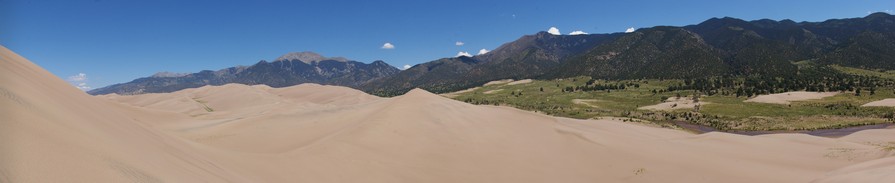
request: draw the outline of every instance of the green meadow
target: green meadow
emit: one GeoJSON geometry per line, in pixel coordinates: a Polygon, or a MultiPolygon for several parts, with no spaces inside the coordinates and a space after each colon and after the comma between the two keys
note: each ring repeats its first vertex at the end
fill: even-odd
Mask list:
{"type": "MultiPolygon", "coordinates": [[[[866,89],[860,96],[853,91],[840,92],[834,96],[820,99],[793,102],[789,104],[779,104],[744,102],[750,97],[733,95],[733,90],[718,92],[723,94],[706,95],[696,90],[682,90],[666,91],[669,87],[683,84],[684,80],[592,80],[588,76],[553,80],[535,80],[529,83],[513,85],[506,83],[483,86],[450,96],[456,100],[483,105],[503,105],[557,116],[584,119],[607,117],[619,117],[636,121],[642,121],[668,127],[676,128],[675,121],[707,126],[726,131],[741,130],[755,131],[778,130],[803,130],[826,129],[895,122],[895,107],[860,107],[865,103],[895,97],[895,88],[889,87],[874,88],[872,96],[866,89]],[[662,103],[667,99],[681,97],[685,100],[693,100],[694,96],[700,102],[706,102],[697,108],[672,108],[668,110],[647,110],[638,108],[662,103]],[[575,90],[570,92],[569,88],[598,85],[603,86],[625,86],[616,89],[589,91],[575,90]]],[[[849,68],[850,72],[889,77],[891,73],[879,72],[849,68]]]]}

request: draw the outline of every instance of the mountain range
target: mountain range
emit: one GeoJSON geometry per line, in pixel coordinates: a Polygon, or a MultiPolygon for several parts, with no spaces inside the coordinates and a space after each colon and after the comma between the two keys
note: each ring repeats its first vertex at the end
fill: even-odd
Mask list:
{"type": "Polygon", "coordinates": [[[127,83],[116,84],[89,91],[90,94],[99,95],[115,93],[120,94],[165,93],[190,88],[195,88],[207,85],[222,85],[230,83],[236,83],[252,85],[263,84],[273,87],[283,87],[296,85],[304,83],[313,83],[356,87],[375,79],[391,76],[399,72],[400,70],[380,60],[368,64],[341,57],[325,57],[313,52],[294,52],[283,55],[272,62],[262,60],[253,65],[232,67],[215,71],[207,70],[188,74],[161,72],[149,77],[140,78],[127,83]]]}
{"type": "Polygon", "coordinates": [[[553,79],[580,76],[589,76],[601,79],[635,79],[654,78],[673,79],[739,75],[790,76],[798,73],[796,62],[805,60],[825,65],[836,65],[875,70],[895,70],[895,16],[884,13],[874,13],[862,18],[834,19],[819,22],[801,22],[765,19],[749,21],[729,17],[712,18],[698,24],[685,26],[659,26],[641,29],[628,33],[569,35],[556,35],[543,32],[523,36],[488,53],[471,57],[464,56],[439,59],[415,65],[407,70],[401,71],[381,61],[365,64],[339,57],[329,58],[308,52],[290,53],[270,63],[263,61],[248,67],[237,67],[182,75],[166,73],[156,75],[172,77],[149,77],[90,91],[91,95],[109,93],[128,94],[166,92],[209,85],[220,85],[228,83],[265,84],[276,88],[303,83],[315,83],[347,86],[380,96],[393,96],[402,94],[414,88],[419,88],[438,93],[455,91],[481,85],[489,81],[504,79],[553,79]]]}
{"type": "Polygon", "coordinates": [[[398,95],[416,87],[435,92],[449,92],[474,87],[492,80],[533,78],[540,79],[554,79],[581,76],[589,76],[600,79],[676,79],[739,75],[792,76],[799,72],[794,62],[807,60],[826,65],[837,65],[868,69],[895,70],[895,16],[884,13],[874,13],[862,18],[833,19],[821,22],[795,22],[791,20],[778,21],[766,19],[749,21],[728,17],[710,19],[698,24],[680,27],[660,26],[640,29],[630,33],[575,35],[554,35],[542,32],[508,43],[489,53],[468,58],[456,58],[442,59],[421,64],[393,76],[374,80],[360,88],[366,92],[384,96],[398,95]]]}
{"type": "Polygon", "coordinates": [[[472,57],[463,56],[452,58],[445,58],[416,65],[391,77],[376,79],[364,85],[359,89],[376,95],[387,96],[400,95],[413,88],[422,88],[437,93],[454,91],[480,85],[493,80],[512,78],[517,79],[537,77],[542,75],[559,65],[569,57],[580,53],[597,45],[603,44],[618,37],[623,34],[555,35],[545,32],[540,32],[534,35],[525,35],[515,41],[504,44],[490,52],[472,57]]]}

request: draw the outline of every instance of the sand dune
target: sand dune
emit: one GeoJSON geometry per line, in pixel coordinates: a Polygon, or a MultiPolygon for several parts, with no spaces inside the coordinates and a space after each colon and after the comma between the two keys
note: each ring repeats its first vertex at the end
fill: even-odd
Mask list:
{"type": "Polygon", "coordinates": [[[244,182],[249,180],[218,164],[213,160],[196,152],[197,148],[191,143],[144,126],[134,118],[144,118],[148,116],[130,116],[124,114],[142,114],[130,108],[100,100],[72,87],[67,83],[3,47],[0,51],[0,106],[0,127],[0,181],[5,182],[159,182],[163,181],[200,182],[206,181],[217,182],[231,181],[244,182]]]}
{"type": "Polygon", "coordinates": [[[840,169],[831,172],[827,175],[820,179],[813,181],[817,183],[836,182],[895,182],[895,171],[895,157],[882,158],[884,159],[873,160],[850,166],[840,169]]]}
{"type": "Polygon", "coordinates": [[[452,100],[418,89],[394,98],[378,98],[349,88],[308,84],[284,88],[237,85],[211,86],[163,94],[89,96],[3,47],[0,69],[0,126],[0,181],[5,182],[795,182],[857,180],[873,182],[891,181],[891,153],[867,142],[895,141],[895,129],[883,129],[861,132],[837,139],[795,134],[745,136],[722,133],[692,134],[681,131],[650,127],[610,120],[581,120],[553,117],[507,107],[478,106],[452,100]]]}
{"type": "Polygon", "coordinates": [[[744,101],[747,102],[770,103],[775,104],[788,104],[795,101],[802,101],[807,100],[820,99],[838,94],[838,92],[810,92],[799,91],[795,92],[790,92],[773,94],[763,95],[758,96],[744,101]]]}

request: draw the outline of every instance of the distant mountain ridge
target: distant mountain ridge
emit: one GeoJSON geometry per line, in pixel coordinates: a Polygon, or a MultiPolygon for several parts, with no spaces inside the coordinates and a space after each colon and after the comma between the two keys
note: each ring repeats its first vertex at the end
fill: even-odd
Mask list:
{"type": "Polygon", "coordinates": [[[620,79],[627,78],[648,78],[652,76],[668,76],[697,77],[707,75],[718,75],[731,71],[717,51],[713,50],[705,41],[693,32],[674,27],[654,27],[639,30],[619,38],[612,42],[598,46],[585,54],[571,59],[565,63],[552,70],[546,77],[555,78],[573,77],[581,75],[588,75],[598,78],[620,79]]]}
{"type": "Polygon", "coordinates": [[[487,54],[464,59],[454,58],[441,59],[421,64],[391,77],[377,79],[361,86],[362,90],[377,95],[387,96],[398,95],[417,87],[438,93],[456,91],[477,86],[492,80],[533,78],[552,79],[580,76],[589,76],[601,79],[684,78],[695,78],[728,75],[759,75],[779,77],[788,77],[797,74],[798,67],[792,62],[808,60],[827,65],[839,65],[857,68],[895,70],[895,16],[884,13],[874,13],[862,18],[834,19],[821,22],[797,22],[787,19],[779,21],[767,19],[748,21],[729,17],[712,18],[698,24],[680,27],[662,26],[643,28],[631,33],[576,35],[553,35],[542,32],[534,35],[529,35],[504,45],[487,54]]]}
{"type": "Polygon", "coordinates": [[[156,73],[149,77],[160,77],[158,78],[165,77],[180,77],[185,76],[191,73],[180,73],[170,72],[164,71],[166,72],[160,72],[156,73]]]}
{"type": "Polygon", "coordinates": [[[350,61],[346,58],[342,57],[336,57],[328,58],[316,53],[307,51],[303,51],[305,52],[294,52],[288,53],[282,56],[278,57],[275,61],[287,61],[298,60],[309,64],[313,62],[318,62],[326,60],[332,60],[341,62],[345,62],[350,61]]]}
{"type": "Polygon", "coordinates": [[[520,79],[540,76],[562,63],[566,58],[603,43],[615,39],[623,34],[555,35],[545,32],[539,32],[533,35],[525,35],[515,41],[507,43],[485,54],[468,57],[445,58],[416,65],[391,77],[382,78],[369,82],[359,88],[369,93],[386,96],[399,95],[414,88],[422,88],[436,93],[453,91],[480,85],[493,80],[511,78],[520,79]]]}
{"type": "Polygon", "coordinates": [[[359,89],[375,95],[386,96],[400,95],[414,88],[420,88],[437,93],[456,91],[481,85],[489,81],[504,79],[553,79],[580,76],[589,76],[600,79],[674,79],[707,77],[756,75],[776,77],[791,77],[799,72],[794,62],[807,60],[824,65],[837,65],[867,69],[895,70],[895,16],[884,13],[874,13],[861,18],[833,19],[820,22],[797,22],[786,19],[778,21],[767,19],[748,21],[729,17],[712,18],[697,24],[684,26],[657,26],[626,33],[571,35],[555,35],[544,32],[523,36],[514,41],[506,43],[488,53],[471,57],[464,56],[439,59],[415,65],[407,70],[401,71],[381,61],[366,64],[339,57],[327,57],[311,52],[295,52],[286,54],[271,62],[263,61],[251,66],[233,67],[216,71],[205,71],[184,75],[167,73],[89,91],[92,95],[109,93],[130,94],[168,92],[189,88],[230,83],[259,84],[281,87],[305,83],[314,83],[345,86],[359,89]]]}
{"type": "Polygon", "coordinates": [[[557,78],[583,75],[609,79],[670,78],[695,78],[725,75],[758,75],[788,77],[797,73],[797,67],[793,62],[805,60],[813,60],[819,63],[870,69],[895,69],[895,16],[883,13],[874,13],[863,18],[835,19],[819,22],[805,22],[797,23],[790,20],[775,21],[766,19],[749,21],[732,18],[713,18],[696,25],[680,27],[657,27],[645,29],[624,36],[611,43],[598,46],[569,60],[541,78],[557,78]],[[678,46],[666,47],[654,47],[676,42],[678,46]],[[680,33],[687,33],[693,37],[671,36],[680,33]],[[602,56],[614,53],[621,55],[609,58],[602,56]]]}
{"type": "Polygon", "coordinates": [[[382,61],[378,60],[368,64],[347,59],[343,57],[328,58],[312,52],[294,52],[285,54],[273,62],[262,61],[250,66],[240,66],[227,68],[215,71],[206,70],[195,73],[184,74],[161,72],[149,77],[139,78],[127,83],[116,84],[92,90],[87,93],[97,95],[116,93],[128,95],[132,94],[172,92],[188,88],[195,88],[207,85],[221,85],[231,83],[238,83],[251,85],[258,84],[263,84],[273,87],[283,87],[306,83],[313,83],[354,87],[359,86],[371,80],[391,76],[401,71],[382,61]]]}

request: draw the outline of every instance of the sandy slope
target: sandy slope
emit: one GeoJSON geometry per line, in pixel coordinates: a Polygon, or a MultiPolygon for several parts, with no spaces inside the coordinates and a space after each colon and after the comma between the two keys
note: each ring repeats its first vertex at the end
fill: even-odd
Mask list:
{"type": "Polygon", "coordinates": [[[892,141],[893,132],[895,129],[875,129],[871,130],[866,130],[854,133],[838,139],[864,144],[869,144],[874,145],[886,152],[888,157],[869,161],[841,168],[826,174],[814,182],[895,182],[895,167],[895,141],[892,141]]]}
{"type": "Polygon", "coordinates": [[[2,46],[0,55],[0,127],[0,182],[158,182],[162,181],[199,182],[247,181],[246,177],[241,177],[210,159],[195,152],[197,148],[191,143],[143,126],[136,119],[149,119],[153,113],[141,113],[129,108],[92,97],[79,90],[7,49],[2,46]]]}
{"type": "Polygon", "coordinates": [[[497,80],[488,82],[483,85],[483,86],[496,85],[504,84],[509,83],[515,81],[512,79],[505,79],[501,80],[497,80]]]}
{"type": "Polygon", "coordinates": [[[788,104],[794,101],[801,101],[808,100],[819,99],[836,95],[839,92],[810,92],[798,91],[796,92],[790,92],[773,94],[763,95],[758,96],[751,99],[745,100],[745,102],[757,102],[761,103],[784,104],[788,104]]]}
{"type": "Polygon", "coordinates": [[[474,87],[467,89],[458,91],[447,93],[443,93],[438,95],[443,96],[449,98],[454,98],[460,95],[461,94],[474,91],[482,87],[474,87]]]}
{"type": "Polygon", "coordinates": [[[892,167],[890,159],[879,159],[893,155],[866,141],[895,141],[895,129],[874,130],[834,139],[797,134],[746,136],[718,133],[696,135],[674,130],[649,127],[609,120],[580,120],[552,117],[507,107],[477,106],[448,99],[417,89],[396,98],[378,98],[344,87],[305,85],[276,89],[263,86],[229,85],[199,88],[164,94],[90,97],[3,47],[0,69],[0,103],[3,107],[0,122],[0,182],[795,182],[853,180],[876,182],[893,181],[884,171],[892,167]],[[209,112],[205,106],[215,109],[209,112]]]}
{"type": "Polygon", "coordinates": [[[895,98],[890,98],[881,100],[878,101],[870,102],[866,104],[862,105],[863,106],[867,107],[874,106],[891,107],[895,107],[895,98]]]}
{"type": "Polygon", "coordinates": [[[507,85],[511,85],[524,84],[530,83],[534,80],[530,79],[524,79],[522,80],[514,81],[507,83],[507,85]]]}
{"type": "Polygon", "coordinates": [[[855,165],[849,166],[832,172],[820,179],[813,181],[819,183],[824,183],[828,182],[832,183],[841,182],[895,182],[895,161],[895,157],[882,158],[884,159],[873,160],[855,165]]]}

